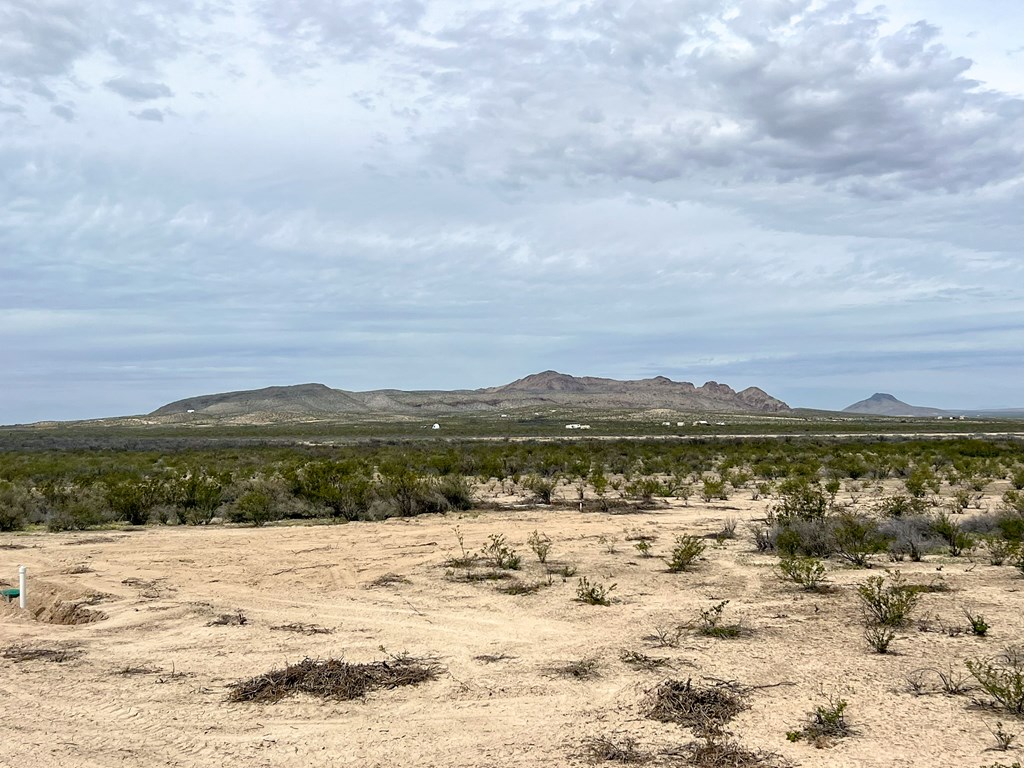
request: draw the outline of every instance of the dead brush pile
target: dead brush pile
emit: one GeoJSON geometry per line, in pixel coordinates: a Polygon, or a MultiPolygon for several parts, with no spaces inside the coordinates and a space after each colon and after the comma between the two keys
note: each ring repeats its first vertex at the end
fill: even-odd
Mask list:
{"type": "Polygon", "coordinates": [[[337,659],[322,660],[307,658],[295,664],[231,684],[228,701],[239,702],[272,703],[294,694],[305,694],[325,699],[348,700],[359,698],[374,690],[419,684],[436,678],[440,670],[435,660],[402,655],[383,661],[359,664],[337,659]]]}
{"type": "Polygon", "coordinates": [[[646,716],[657,721],[678,724],[692,729],[695,734],[717,733],[725,725],[748,706],[742,691],[735,685],[728,683],[718,683],[707,686],[693,685],[692,680],[666,680],[653,689],[646,700],[646,716]]]}

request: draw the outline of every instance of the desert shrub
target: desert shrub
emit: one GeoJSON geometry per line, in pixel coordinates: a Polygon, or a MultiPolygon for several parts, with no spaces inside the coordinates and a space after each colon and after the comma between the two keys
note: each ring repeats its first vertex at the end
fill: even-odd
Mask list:
{"type": "Polygon", "coordinates": [[[523,488],[531,492],[534,496],[535,501],[544,504],[550,504],[558,482],[557,477],[542,477],[538,475],[530,475],[523,479],[522,484],[523,488]]]}
{"type": "Polygon", "coordinates": [[[534,553],[541,564],[545,564],[552,545],[551,539],[547,535],[535,530],[527,540],[527,544],[534,553]]]}
{"type": "Polygon", "coordinates": [[[472,490],[467,479],[461,475],[449,474],[440,478],[436,483],[435,489],[445,501],[449,509],[460,510],[466,510],[471,509],[474,502],[472,490]]]}
{"type": "Polygon", "coordinates": [[[776,542],[772,530],[765,524],[759,522],[748,525],[748,529],[753,537],[755,546],[758,552],[771,552],[775,550],[776,542]]]}
{"type": "Polygon", "coordinates": [[[446,559],[444,565],[449,568],[461,568],[470,569],[475,565],[480,555],[468,550],[465,545],[464,535],[459,527],[455,526],[453,530],[461,552],[457,555],[452,555],[446,559]]]}
{"type": "Polygon", "coordinates": [[[715,539],[720,543],[725,540],[734,539],[736,538],[736,530],[738,523],[737,518],[729,517],[723,521],[722,528],[715,535],[715,539]]]}
{"type": "Polygon", "coordinates": [[[267,488],[256,486],[244,491],[233,503],[229,519],[239,522],[248,522],[259,527],[275,519],[274,499],[271,493],[267,488]]]}
{"type": "Polygon", "coordinates": [[[1020,516],[1024,516],[1024,492],[1017,490],[1009,490],[1004,493],[1002,499],[1002,507],[1004,511],[1015,513],[1020,516]]]}
{"type": "Polygon", "coordinates": [[[109,524],[115,520],[106,504],[101,491],[92,485],[87,487],[77,487],[69,491],[68,495],[51,507],[46,519],[47,529],[52,532],[80,530],[109,524]]]}
{"type": "Polygon", "coordinates": [[[671,491],[655,478],[649,477],[644,477],[633,481],[627,484],[624,489],[625,494],[629,497],[637,500],[643,505],[651,505],[655,496],[669,496],[671,491]]]}
{"type": "Polygon", "coordinates": [[[932,530],[948,544],[950,554],[956,558],[974,545],[974,538],[969,534],[960,528],[960,524],[953,520],[946,511],[942,511],[932,520],[932,530]]]}
{"type": "Polygon", "coordinates": [[[331,516],[348,520],[357,520],[367,516],[373,497],[373,482],[370,477],[369,470],[363,462],[353,459],[335,461],[326,460],[307,463],[292,476],[293,494],[316,506],[327,508],[331,516]]]}
{"type": "Polygon", "coordinates": [[[987,635],[990,625],[986,620],[983,615],[976,613],[965,607],[963,610],[964,615],[968,622],[969,628],[975,636],[983,637],[987,635]]]}
{"type": "Polygon", "coordinates": [[[870,646],[879,654],[886,654],[892,641],[896,638],[896,632],[892,627],[880,624],[872,624],[865,627],[864,636],[870,646]]]}
{"type": "Polygon", "coordinates": [[[679,624],[659,624],[654,627],[652,634],[648,635],[644,638],[658,647],[678,647],[681,638],[687,626],[679,624]]]}
{"type": "Polygon", "coordinates": [[[941,547],[942,543],[934,534],[929,517],[921,515],[908,515],[906,516],[884,520],[879,527],[879,532],[888,542],[888,550],[892,560],[901,560],[907,557],[914,562],[920,562],[924,556],[941,547]]]}
{"type": "Polygon", "coordinates": [[[0,481],[0,532],[6,532],[19,530],[25,527],[31,520],[38,508],[38,502],[29,489],[6,481],[0,481]]]}
{"type": "Polygon", "coordinates": [[[791,741],[807,740],[818,746],[826,746],[831,739],[841,738],[851,735],[852,731],[846,721],[846,711],[848,707],[848,701],[835,694],[828,694],[824,703],[817,706],[810,716],[810,721],[800,729],[787,732],[787,739],[791,741]]]}
{"type": "Polygon", "coordinates": [[[927,505],[923,499],[899,494],[881,498],[876,505],[876,511],[882,517],[899,518],[916,515],[920,515],[927,511],[927,505]]]}
{"type": "Polygon", "coordinates": [[[705,636],[720,638],[729,638],[738,637],[742,631],[741,625],[737,623],[732,624],[724,623],[724,611],[729,602],[725,600],[699,612],[697,629],[699,633],[705,636]]]}
{"type": "Polygon", "coordinates": [[[1015,541],[1011,541],[998,537],[989,537],[985,539],[985,548],[988,554],[990,564],[994,566],[1000,566],[1007,562],[1012,562],[1019,557],[1021,550],[1021,544],[1015,541]]]}
{"type": "Polygon", "coordinates": [[[832,504],[830,496],[819,484],[802,477],[788,479],[780,483],[777,488],[779,499],[770,511],[784,524],[795,520],[812,521],[825,519],[832,504]]]}
{"type": "Polygon", "coordinates": [[[500,534],[493,534],[488,537],[488,542],[481,550],[481,554],[485,559],[489,560],[494,567],[503,570],[519,570],[521,563],[521,558],[513,548],[509,546],[504,536],[500,534]]]}
{"type": "Polygon", "coordinates": [[[1009,475],[1010,482],[1014,489],[1019,490],[1024,490],[1024,465],[1018,465],[1012,469],[1009,475]]]}
{"type": "Polygon", "coordinates": [[[682,572],[688,570],[695,560],[704,552],[706,545],[704,541],[697,537],[690,535],[681,535],[676,537],[675,544],[667,561],[669,572],[682,572]]]}
{"type": "Polygon", "coordinates": [[[792,517],[785,519],[779,519],[768,532],[768,537],[773,543],[773,548],[783,556],[792,557],[828,557],[835,552],[834,520],[830,517],[812,519],[792,517]]]}
{"type": "Polygon", "coordinates": [[[811,557],[782,557],[779,562],[779,569],[783,577],[799,585],[806,591],[821,591],[825,588],[826,574],[826,569],[824,564],[820,559],[811,557]]]}
{"type": "Polygon", "coordinates": [[[561,576],[564,580],[575,575],[577,571],[577,566],[570,563],[564,563],[556,566],[554,565],[548,565],[546,569],[547,574],[550,576],[554,575],[561,576]]]}
{"type": "Polygon", "coordinates": [[[108,506],[117,519],[123,520],[132,525],[143,525],[148,522],[151,510],[163,501],[167,495],[164,486],[159,480],[151,479],[127,479],[107,481],[104,491],[104,497],[108,506]]]}
{"type": "Polygon", "coordinates": [[[642,539],[634,542],[634,547],[640,555],[641,557],[646,558],[652,557],[651,550],[653,549],[650,541],[646,539],[642,539]]]}
{"type": "Polygon", "coordinates": [[[900,572],[889,571],[888,576],[891,583],[887,584],[885,577],[879,576],[870,577],[857,587],[857,592],[868,619],[877,624],[898,628],[905,626],[908,622],[911,614],[919,601],[919,591],[908,589],[904,578],[900,572]]]}
{"type": "Polygon", "coordinates": [[[843,512],[836,517],[832,533],[835,552],[838,556],[858,566],[866,566],[869,556],[885,551],[888,541],[876,522],[869,517],[851,512],[843,512]]]}
{"type": "Polygon", "coordinates": [[[611,602],[610,594],[616,587],[615,583],[607,587],[597,582],[591,582],[585,577],[580,577],[577,587],[577,601],[591,605],[609,606],[611,602]]]}
{"type": "Polygon", "coordinates": [[[724,500],[728,500],[728,493],[726,489],[726,482],[719,478],[704,478],[702,485],[700,495],[703,501],[710,502],[715,499],[724,500]]]}
{"type": "Polygon", "coordinates": [[[940,488],[939,481],[930,467],[922,465],[916,465],[904,481],[905,488],[912,497],[919,499],[923,498],[928,489],[934,493],[938,493],[940,488]]]}
{"type": "Polygon", "coordinates": [[[1010,647],[1001,655],[986,659],[978,658],[965,661],[967,669],[981,687],[994,701],[996,705],[1018,716],[1024,716],[1024,647],[1010,647]]]}

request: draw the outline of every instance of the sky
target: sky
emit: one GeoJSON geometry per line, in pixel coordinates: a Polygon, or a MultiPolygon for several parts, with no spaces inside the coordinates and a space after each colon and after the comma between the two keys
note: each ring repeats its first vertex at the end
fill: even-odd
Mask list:
{"type": "Polygon", "coordinates": [[[844,0],[519,1],[343,0],[167,0],[0,0],[0,424],[144,413],[188,395],[316,381],[347,390],[473,388],[498,385],[541,370],[619,378],[652,377],[759,387],[795,406],[838,409],[881,390],[914,404],[953,408],[1024,407],[1024,4],[993,0],[908,0],[881,5],[844,0]]]}

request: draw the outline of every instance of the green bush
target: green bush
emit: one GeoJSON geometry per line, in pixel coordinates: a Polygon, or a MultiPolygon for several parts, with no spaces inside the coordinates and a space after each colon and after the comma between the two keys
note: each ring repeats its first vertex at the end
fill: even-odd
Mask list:
{"type": "Polygon", "coordinates": [[[676,537],[675,544],[667,561],[669,572],[680,572],[687,571],[696,559],[704,552],[706,545],[702,539],[691,535],[681,535],[676,537]]]}
{"type": "Polygon", "coordinates": [[[782,557],[779,563],[779,568],[784,578],[799,585],[806,591],[821,591],[825,587],[826,575],[826,569],[824,564],[820,559],[811,557],[782,557]]]}
{"type": "Polygon", "coordinates": [[[490,561],[495,568],[503,570],[519,570],[521,563],[521,559],[514,549],[508,545],[504,535],[498,534],[492,534],[489,538],[487,543],[481,550],[482,556],[490,561]]]}
{"type": "Polygon", "coordinates": [[[20,530],[26,526],[38,508],[38,502],[29,489],[4,481],[0,481],[0,532],[6,532],[20,530]]]}
{"type": "Polygon", "coordinates": [[[609,595],[616,587],[615,583],[606,588],[601,584],[596,582],[592,583],[585,577],[580,577],[577,587],[577,601],[592,605],[608,606],[612,603],[609,595]]]}
{"type": "Polygon", "coordinates": [[[976,658],[965,662],[968,670],[985,692],[994,699],[998,706],[1018,716],[1024,716],[1024,647],[1010,647],[1000,656],[986,659],[976,658]]]}
{"type": "Polygon", "coordinates": [[[900,572],[887,572],[890,582],[888,585],[885,578],[880,576],[869,577],[865,582],[857,586],[857,593],[869,620],[877,624],[897,628],[905,626],[909,621],[910,616],[919,601],[919,592],[909,588],[900,572]]]}
{"type": "Polygon", "coordinates": [[[974,538],[962,529],[959,523],[953,520],[947,512],[941,511],[932,522],[932,530],[945,541],[948,546],[950,554],[956,558],[974,546],[974,538]]]}
{"type": "Polygon", "coordinates": [[[834,550],[837,555],[857,566],[864,567],[871,555],[886,551],[889,541],[881,531],[877,522],[866,516],[850,512],[843,512],[836,517],[832,533],[834,550]]]}

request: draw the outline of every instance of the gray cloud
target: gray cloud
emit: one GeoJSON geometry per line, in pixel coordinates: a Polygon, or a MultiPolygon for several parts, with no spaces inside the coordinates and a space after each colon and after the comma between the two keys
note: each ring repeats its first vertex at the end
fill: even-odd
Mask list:
{"type": "Polygon", "coordinates": [[[164,121],[164,112],[158,109],[152,108],[148,108],[137,112],[132,113],[137,119],[145,121],[162,122],[164,121]]]}
{"type": "Polygon", "coordinates": [[[105,81],[104,86],[108,89],[131,101],[141,102],[174,96],[173,92],[165,83],[144,81],[122,76],[105,81]]]}
{"type": "Polygon", "coordinates": [[[71,107],[64,105],[54,105],[50,109],[51,113],[59,117],[67,122],[73,122],[76,116],[74,111],[71,107]]]}
{"type": "Polygon", "coordinates": [[[562,177],[632,179],[655,183],[694,177],[731,183],[754,180],[782,183],[804,180],[868,196],[900,196],[917,191],[956,193],[1020,177],[1024,152],[1020,99],[982,89],[967,74],[971,64],[937,44],[936,29],[922,22],[887,35],[877,14],[854,12],[849,2],[827,2],[819,9],[808,2],[746,4],[733,16],[734,3],[634,4],[620,16],[595,3],[576,11],[538,11],[529,17],[475,18],[448,27],[441,36],[451,47],[416,49],[413,55],[435,63],[425,76],[438,99],[453,90],[472,95],[471,108],[434,135],[435,157],[458,172],[522,183],[527,179],[562,177]],[[618,117],[596,126],[572,116],[606,112],[618,117]]]}

